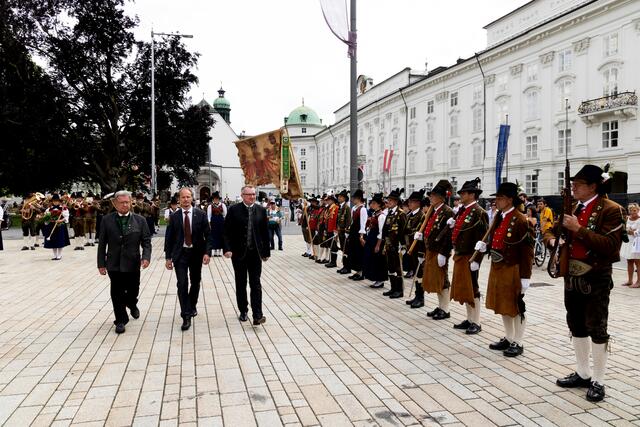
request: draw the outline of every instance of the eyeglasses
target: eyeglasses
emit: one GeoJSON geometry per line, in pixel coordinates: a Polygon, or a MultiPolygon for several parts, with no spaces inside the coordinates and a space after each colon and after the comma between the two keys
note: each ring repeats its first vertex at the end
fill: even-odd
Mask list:
{"type": "Polygon", "coordinates": [[[256,193],[242,193],[242,195],[252,196],[256,196],[256,193]]]}

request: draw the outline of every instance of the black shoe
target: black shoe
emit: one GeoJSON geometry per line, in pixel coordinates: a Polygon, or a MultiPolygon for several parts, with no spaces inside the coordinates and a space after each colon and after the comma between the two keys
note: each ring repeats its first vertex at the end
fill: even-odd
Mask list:
{"type": "Polygon", "coordinates": [[[75,246],[74,251],[83,250],[83,248],[81,247],[76,247],[75,246]]]}
{"type": "Polygon", "coordinates": [[[414,309],[424,307],[424,300],[420,299],[416,299],[411,305],[411,309],[414,309]]]}
{"type": "Polygon", "coordinates": [[[319,259],[315,259],[315,262],[319,264],[322,264],[323,262],[323,260],[319,259]]]}
{"type": "Polygon", "coordinates": [[[324,264],[328,264],[330,261],[326,259],[324,260],[322,260],[321,263],[324,264]]]}
{"type": "Polygon", "coordinates": [[[122,323],[118,323],[117,325],[116,323],[115,331],[117,334],[121,334],[125,332],[125,325],[122,323]]]}
{"type": "Polygon", "coordinates": [[[89,246],[94,247],[95,245],[95,243],[90,243],[89,246]]]}
{"type": "Polygon", "coordinates": [[[511,344],[507,339],[503,337],[503,338],[498,341],[498,342],[492,343],[488,346],[492,350],[505,350],[509,348],[511,344]]]}
{"type": "Polygon", "coordinates": [[[314,261],[316,260],[316,256],[312,255],[308,257],[310,260],[314,261]]]}
{"type": "Polygon", "coordinates": [[[435,309],[429,312],[427,312],[427,315],[428,317],[432,317],[436,314],[440,312],[442,310],[438,307],[435,308],[435,309]]]}
{"type": "Polygon", "coordinates": [[[384,287],[384,282],[376,282],[369,286],[370,287],[375,289],[384,287]]]}
{"type": "Polygon", "coordinates": [[[184,331],[188,330],[191,326],[191,318],[188,316],[187,316],[183,319],[183,323],[181,326],[181,330],[184,331]]]}
{"type": "Polygon", "coordinates": [[[281,247],[278,248],[279,251],[283,251],[283,248],[281,247]]]}
{"type": "Polygon", "coordinates": [[[590,387],[592,383],[590,378],[584,379],[576,372],[575,372],[565,377],[556,380],[556,385],[566,388],[590,387]]]}
{"type": "Polygon", "coordinates": [[[412,278],[414,276],[414,272],[410,271],[406,273],[404,277],[407,278],[412,278]]]}
{"type": "Polygon", "coordinates": [[[140,316],[140,312],[136,305],[135,307],[131,308],[130,307],[130,312],[131,316],[135,319],[138,319],[140,316]]]}
{"type": "Polygon", "coordinates": [[[36,243],[34,246],[36,247],[40,247],[40,245],[36,243]]]}
{"type": "Polygon", "coordinates": [[[92,244],[88,242],[84,244],[85,247],[89,247],[93,245],[92,244]]]}
{"type": "Polygon", "coordinates": [[[468,335],[473,335],[477,334],[482,331],[482,326],[474,323],[471,323],[469,327],[465,332],[468,335]]]}
{"type": "Polygon", "coordinates": [[[393,290],[389,290],[384,292],[381,294],[384,296],[389,296],[393,294],[394,292],[393,290]]]}
{"type": "Polygon", "coordinates": [[[462,329],[466,330],[467,329],[471,326],[471,322],[467,321],[469,320],[464,320],[464,321],[458,324],[454,324],[453,328],[456,329],[462,329]]]}
{"type": "Polygon", "coordinates": [[[326,264],[325,265],[326,268],[333,268],[337,267],[337,264],[331,261],[326,264]]]}
{"type": "Polygon", "coordinates": [[[25,246],[24,245],[21,249],[21,251],[24,251],[29,250],[29,247],[25,246]]]}
{"type": "Polygon", "coordinates": [[[347,269],[344,267],[336,271],[340,274],[350,274],[351,272],[351,270],[349,269],[347,269]]]}
{"type": "Polygon", "coordinates": [[[433,320],[443,320],[451,317],[449,312],[444,312],[441,308],[438,313],[434,314],[432,317],[433,320]]]}
{"type": "Polygon", "coordinates": [[[393,293],[389,295],[389,298],[392,299],[402,298],[403,296],[403,292],[399,291],[394,291],[393,293]]]}
{"type": "Polygon", "coordinates": [[[365,279],[363,275],[362,275],[357,274],[353,276],[352,280],[357,281],[361,281],[365,279]]]}
{"type": "Polygon", "coordinates": [[[519,345],[515,342],[513,342],[507,349],[503,351],[504,356],[509,357],[515,357],[521,355],[523,352],[523,346],[519,345]]]}
{"type": "Polygon", "coordinates": [[[248,320],[247,313],[241,313],[239,316],[239,320],[242,322],[244,322],[248,320]]]}
{"type": "Polygon", "coordinates": [[[406,300],[405,303],[408,305],[412,305],[413,303],[416,299],[416,297],[414,297],[414,298],[410,300],[406,300]]]}
{"type": "Polygon", "coordinates": [[[195,317],[199,314],[198,313],[197,309],[194,308],[191,313],[191,317],[195,317]]]}
{"type": "Polygon", "coordinates": [[[306,252],[301,255],[301,256],[305,257],[309,257],[309,256],[306,252]]]}
{"type": "Polygon", "coordinates": [[[359,274],[355,273],[350,276],[348,276],[348,279],[352,280],[356,278],[358,275],[359,274]]]}
{"type": "Polygon", "coordinates": [[[265,323],[266,322],[266,318],[267,317],[263,316],[259,318],[254,318],[253,321],[253,325],[260,325],[265,323]]]}
{"type": "Polygon", "coordinates": [[[596,382],[597,381],[592,381],[586,394],[586,400],[593,402],[598,402],[603,400],[605,396],[605,386],[596,382]]]}

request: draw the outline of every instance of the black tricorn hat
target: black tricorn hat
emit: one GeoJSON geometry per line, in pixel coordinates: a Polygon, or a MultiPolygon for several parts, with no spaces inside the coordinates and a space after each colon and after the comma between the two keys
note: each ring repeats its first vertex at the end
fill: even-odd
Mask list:
{"type": "Polygon", "coordinates": [[[450,197],[453,189],[451,183],[447,180],[441,180],[426,194],[428,195],[435,194],[439,195],[444,198],[450,197]]]}
{"type": "Polygon", "coordinates": [[[211,200],[215,199],[216,198],[220,199],[221,198],[219,192],[220,191],[217,191],[213,192],[211,196],[211,200]]]}
{"type": "Polygon", "coordinates": [[[382,206],[384,205],[383,194],[384,193],[374,193],[370,200],[371,202],[375,202],[382,206]]]}
{"type": "Polygon", "coordinates": [[[53,193],[51,200],[55,201],[57,201],[55,200],[60,201],[61,199],[59,194],[55,193],[54,195],[53,193]]]}
{"type": "Polygon", "coordinates": [[[421,201],[424,199],[424,195],[426,191],[425,189],[420,189],[422,190],[414,191],[412,192],[408,199],[408,200],[421,201]]]}
{"type": "Polygon", "coordinates": [[[348,202],[349,198],[349,191],[346,189],[344,189],[339,193],[336,195],[339,196],[344,197],[348,202]]]}
{"type": "Polygon", "coordinates": [[[391,191],[387,197],[387,198],[392,199],[400,200],[401,198],[401,194],[403,194],[405,190],[403,189],[405,188],[397,188],[393,190],[391,190],[391,191]]]}
{"type": "Polygon", "coordinates": [[[481,181],[479,177],[476,177],[475,179],[468,181],[465,182],[462,186],[457,193],[459,194],[463,192],[469,192],[476,193],[476,195],[479,195],[484,191],[478,187],[481,181]]]}
{"type": "Polygon", "coordinates": [[[502,182],[496,192],[496,193],[490,195],[491,197],[500,195],[502,196],[509,197],[513,200],[513,205],[516,206],[520,205],[522,202],[518,196],[519,194],[519,189],[517,183],[506,182],[502,182]]]}
{"type": "Polygon", "coordinates": [[[365,200],[364,193],[362,189],[358,189],[353,193],[352,198],[357,198],[364,201],[365,200]]]}
{"type": "Polygon", "coordinates": [[[170,205],[177,204],[178,204],[178,201],[176,197],[174,196],[172,197],[171,197],[170,201],[170,205]]]}

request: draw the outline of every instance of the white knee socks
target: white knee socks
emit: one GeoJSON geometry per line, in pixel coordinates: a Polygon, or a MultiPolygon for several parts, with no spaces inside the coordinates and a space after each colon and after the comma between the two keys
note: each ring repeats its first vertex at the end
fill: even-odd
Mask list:
{"type": "Polygon", "coordinates": [[[584,379],[591,378],[591,370],[589,364],[589,357],[591,349],[591,341],[589,337],[573,337],[572,339],[575,352],[576,356],[576,371],[580,377],[584,379]]]}
{"type": "Polygon", "coordinates": [[[593,367],[593,373],[592,380],[600,384],[604,384],[604,375],[608,356],[607,351],[607,343],[601,344],[591,343],[592,347],[593,367]]]}
{"type": "Polygon", "coordinates": [[[522,318],[519,314],[513,318],[514,326],[514,340],[518,345],[523,346],[523,338],[526,327],[526,318],[522,318]]]}
{"type": "Polygon", "coordinates": [[[474,307],[471,307],[471,305],[467,303],[465,303],[466,312],[467,314],[467,318],[466,316],[467,321],[471,323],[475,321],[473,319],[474,317],[474,307]]]}
{"type": "Polygon", "coordinates": [[[446,313],[450,312],[449,311],[448,309],[450,300],[450,288],[447,288],[442,290],[442,291],[438,293],[439,307],[440,308],[446,313]]]}
{"type": "Polygon", "coordinates": [[[480,317],[481,303],[480,298],[475,298],[474,301],[475,307],[472,308],[472,319],[470,319],[470,321],[478,325],[480,325],[480,317]]]}
{"type": "Polygon", "coordinates": [[[515,318],[510,316],[502,315],[502,318],[505,331],[505,337],[509,342],[513,342],[514,340],[514,322],[515,318]]]}

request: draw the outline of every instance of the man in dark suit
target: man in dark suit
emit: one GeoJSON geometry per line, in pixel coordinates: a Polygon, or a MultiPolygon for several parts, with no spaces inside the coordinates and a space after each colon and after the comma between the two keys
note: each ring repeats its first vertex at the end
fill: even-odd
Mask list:
{"type": "Polygon", "coordinates": [[[181,328],[184,332],[191,327],[191,318],[197,315],[197,304],[200,288],[202,266],[209,263],[211,252],[211,246],[209,241],[210,227],[205,212],[192,206],[193,197],[190,189],[184,188],[179,191],[179,199],[180,207],[175,213],[171,215],[166,229],[164,249],[167,269],[172,270],[175,266],[177,281],[178,295],[183,323],[181,328]],[[189,278],[191,282],[191,287],[189,290],[189,278]]]}
{"type": "Polygon", "coordinates": [[[246,288],[248,274],[249,280],[251,305],[254,325],[260,325],[266,321],[262,311],[262,293],[260,280],[262,265],[262,261],[267,261],[270,256],[270,252],[267,213],[265,208],[255,203],[256,197],[256,189],[251,186],[244,186],[241,191],[243,202],[235,204],[229,208],[225,221],[223,235],[224,257],[232,259],[235,276],[237,302],[240,313],[239,320],[247,321],[248,302],[246,288]]]}
{"type": "Polygon", "coordinates": [[[141,315],[137,306],[140,280],[140,267],[145,268],[149,266],[152,248],[151,243],[151,235],[145,219],[141,216],[130,212],[131,206],[131,193],[124,191],[120,191],[115,194],[114,203],[116,211],[104,216],[101,223],[97,255],[97,264],[100,275],[108,274],[111,282],[110,291],[115,317],[115,332],[119,334],[125,332],[125,325],[129,320],[126,309],[127,306],[135,320],[141,315]],[[142,247],[142,256],[139,254],[142,247]]]}

